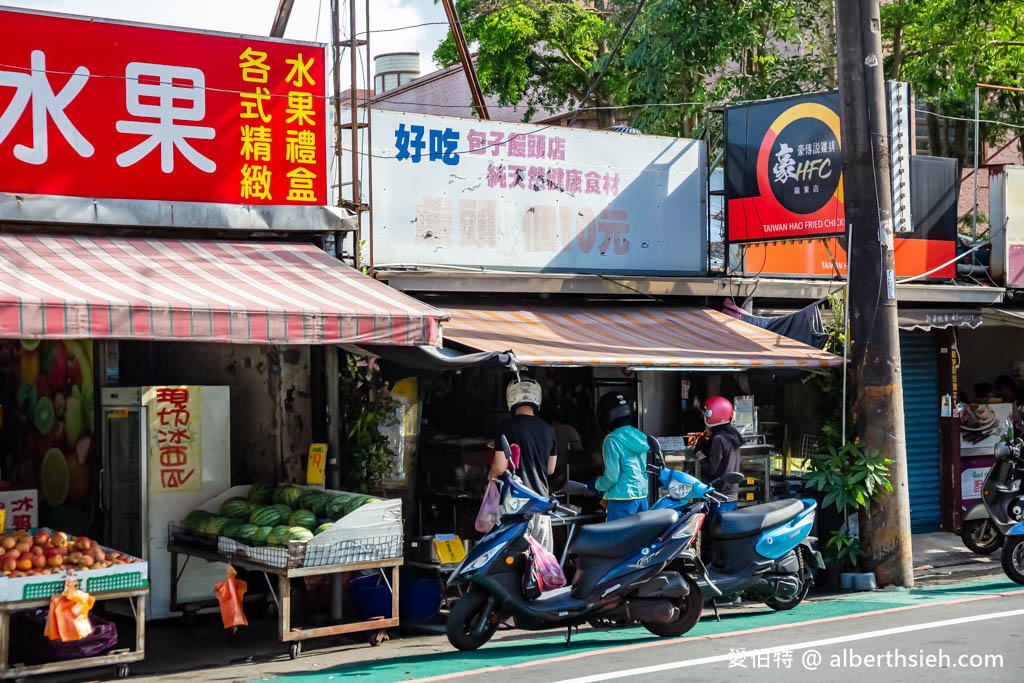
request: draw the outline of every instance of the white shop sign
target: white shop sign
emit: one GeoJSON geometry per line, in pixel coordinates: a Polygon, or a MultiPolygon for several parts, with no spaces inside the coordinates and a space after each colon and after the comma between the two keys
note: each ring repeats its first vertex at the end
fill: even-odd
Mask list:
{"type": "Polygon", "coordinates": [[[374,267],[418,264],[568,273],[694,274],[707,272],[706,148],[704,141],[587,130],[535,124],[516,124],[375,110],[372,117],[373,225],[374,267]]]}
{"type": "Polygon", "coordinates": [[[38,528],[38,491],[33,489],[15,490],[0,491],[0,508],[4,513],[4,519],[3,528],[23,530],[38,528]]]}

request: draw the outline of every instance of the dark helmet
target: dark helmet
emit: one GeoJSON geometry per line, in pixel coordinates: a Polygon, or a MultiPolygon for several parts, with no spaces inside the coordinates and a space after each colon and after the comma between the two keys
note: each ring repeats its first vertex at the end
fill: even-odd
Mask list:
{"type": "Polygon", "coordinates": [[[621,392],[611,392],[603,395],[598,401],[598,418],[603,430],[608,430],[630,421],[633,414],[631,406],[629,402],[621,392]]]}

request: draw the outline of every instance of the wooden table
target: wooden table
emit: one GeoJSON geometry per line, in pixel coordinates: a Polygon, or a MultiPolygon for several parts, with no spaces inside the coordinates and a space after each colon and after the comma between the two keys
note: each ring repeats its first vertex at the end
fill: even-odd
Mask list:
{"type": "Polygon", "coordinates": [[[259,563],[243,556],[222,554],[218,552],[170,542],[167,549],[171,554],[171,611],[183,611],[187,606],[177,603],[178,554],[186,555],[210,561],[225,562],[249,571],[261,572],[265,575],[277,609],[279,641],[290,643],[289,654],[294,660],[301,651],[301,640],[358,632],[375,631],[368,641],[374,646],[383,641],[387,629],[399,626],[399,568],[403,563],[403,557],[389,559],[296,568],[278,568],[259,563]],[[375,619],[310,628],[296,628],[291,625],[291,579],[372,569],[383,569],[391,567],[392,618],[386,619],[375,619]],[[277,575],[277,590],[275,594],[269,575],[277,575]]]}
{"type": "Polygon", "coordinates": [[[119,599],[127,599],[131,601],[136,622],[136,640],[135,649],[113,649],[108,654],[85,658],[34,665],[10,666],[10,615],[14,612],[46,607],[50,605],[50,598],[46,598],[9,602],[0,602],[0,679],[21,679],[29,676],[54,673],[85,668],[110,665],[117,666],[117,678],[126,678],[129,673],[129,663],[143,660],[145,655],[145,604],[149,591],[148,587],[91,593],[97,602],[119,599]]]}

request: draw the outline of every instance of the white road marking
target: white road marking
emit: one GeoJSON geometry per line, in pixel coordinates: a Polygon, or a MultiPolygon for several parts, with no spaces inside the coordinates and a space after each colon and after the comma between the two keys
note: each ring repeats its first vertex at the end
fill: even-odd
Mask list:
{"type": "Polygon", "coordinates": [[[894,635],[898,634],[959,625],[963,624],[1024,615],[1024,609],[936,621],[852,634],[830,638],[803,642],[765,648],[685,660],[638,668],[615,671],[563,680],[555,683],[593,683],[618,679],[735,660],[741,657],[745,659],[780,652],[787,652],[894,635]]]}

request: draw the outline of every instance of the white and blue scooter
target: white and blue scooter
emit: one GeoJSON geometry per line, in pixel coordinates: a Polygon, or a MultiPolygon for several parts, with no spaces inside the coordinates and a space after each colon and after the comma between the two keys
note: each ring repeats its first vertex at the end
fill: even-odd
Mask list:
{"type": "Polygon", "coordinates": [[[817,539],[810,535],[818,503],[811,499],[785,499],[726,512],[717,510],[717,505],[725,500],[715,487],[743,481],[743,474],[732,472],[709,484],[683,472],[666,468],[657,440],[649,439],[653,455],[659,466],[657,472],[661,485],[668,493],[652,505],[652,510],[665,509],[689,510],[696,500],[708,504],[709,511],[704,533],[710,534],[713,550],[710,562],[704,563],[700,557],[687,555],[671,566],[696,579],[705,600],[711,602],[718,617],[717,604],[731,602],[738,597],[762,602],[776,610],[794,609],[806,596],[818,569],[824,569],[824,564],[816,546],[817,539]]]}

